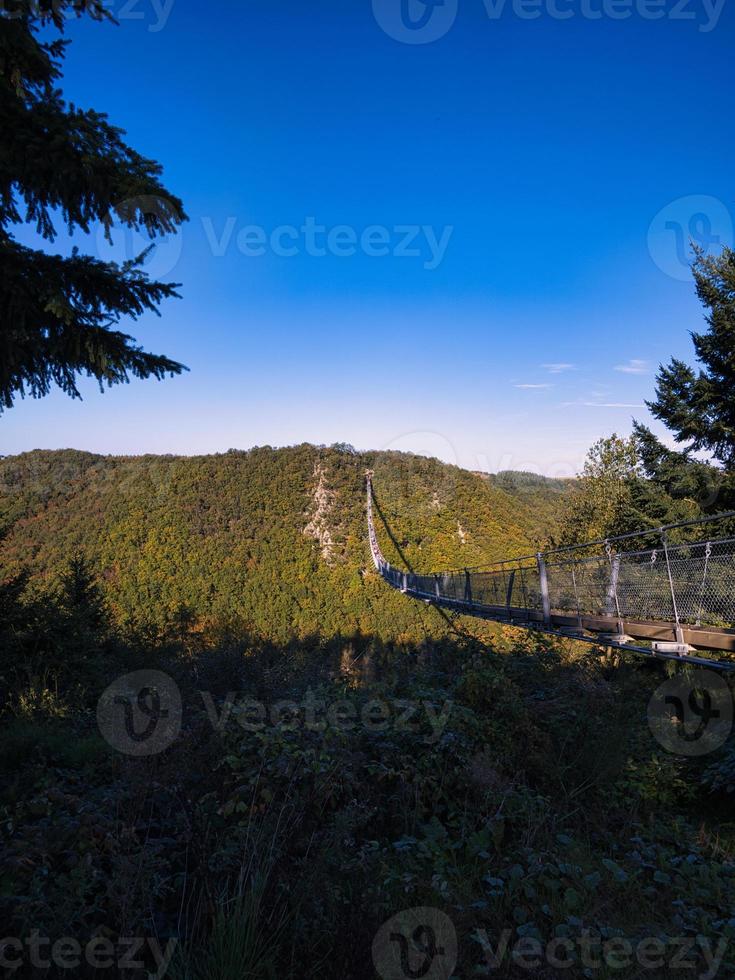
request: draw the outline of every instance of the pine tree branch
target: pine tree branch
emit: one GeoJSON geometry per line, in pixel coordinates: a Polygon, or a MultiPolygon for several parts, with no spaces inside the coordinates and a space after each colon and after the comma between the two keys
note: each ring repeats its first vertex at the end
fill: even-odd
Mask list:
{"type": "Polygon", "coordinates": [[[15,394],[39,397],[47,394],[54,383],[72,397],[80,397],[75,378],[79,373],[96,378],[102,387],[129,381],[130,377],[161,379],[187,370],[185,366],[164,356],[150,354],[135,346],[131,337],[111,328],[124,316],[138,317],[146,311],[158,312],[158,304],[165,298],[177,296],[176,285],[151,281],[130,262],[125,268],[77,254],[67,258],[48,255],[7,240],[0,246],[0,406],[11,407],[15,394]]]}

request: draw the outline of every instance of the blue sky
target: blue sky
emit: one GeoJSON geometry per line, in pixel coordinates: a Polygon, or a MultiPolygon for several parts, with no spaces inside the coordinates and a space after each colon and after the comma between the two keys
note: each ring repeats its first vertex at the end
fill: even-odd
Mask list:
{"type": "MultiPolygon", "coordinates": [[[[136,382],[100,393],[86,382],[81,403],[61,396],[22,401],[0,418],[0,452],[68,446],[110,453],[195,453],[306,441],[420,450],[474,469],[525,468],[565,476],[579,466],[589,445],[602,434],[629,431],[632,416],[647,420],[656,366],[673,354],[691,358],[688,330],[700,328],[703,317],[680,253],[687,238],[731,244],[734,207],[731,61],[735,11],[710,0],[452,0],[434,10],[412,0],[342,0],[255,0],[207,6],[187,0],[111,0],[120,26],[72,23],[63,89],[71,102],[107,111],[138,150],[163,162],[167,186],[184,199],[190,222],[150,260],[164,278],[183,282],[183,300],[166,302],[160,319],[152,316],[125,326],[145,347],[186,362],[191,373],[165,382],[136,382]]],[[[134,246],[118,235],[113,253],[94,234],[86,246],[97,254],[124,257],[134,246]]]]}

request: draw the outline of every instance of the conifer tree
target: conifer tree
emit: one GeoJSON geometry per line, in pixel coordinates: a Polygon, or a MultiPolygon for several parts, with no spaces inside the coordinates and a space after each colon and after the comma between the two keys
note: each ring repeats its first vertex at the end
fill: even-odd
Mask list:
{"type": "Polygon", "coordinates": [[[724,499],[729,495],[727,477],[720,468],[695,459],[690,452],[673,450],[664,445],[648,427],[638,422],[634,422],[634,437],[640,466],[647,480],[676,500],[692,500],[705,512],[722,509],[724,499]]]}
{"type": "Polygon", "coordinates": [[[706,310],[707,331],[692,334],[696,358],[703,368],[698,371],[676,358],[660,369],[657,379],[656,400],[648,404],[652,413],[666,425],[679,443],[686,443],[688,451],[707,451],[728,471],[735,469],[735,329],[735,252],[726,246],[718,256],[707,256],[697,249],[693,270],[697,293],[706,310]]]}
{"type": "Polygon", "coordinates": [[[60,37],[67,17],[88,15],[97,20],[110,19],[103,0],[5,0],[0,6],[0,301],[0,410],[11,407],[18,396],[44,397],[54,383],[72,397],[80,397],[76,380],[85,375],[97,379],[101,389],[134,378],[160,378],[185,371],[184,366],[165,356],[144,352],[129,335],[115,329],[121,319],[157,311],[163,299],[175,296],[178,284],[152,281],[141,268],[147,253],[118,265],[75,250],[65,257],[18,243],[12,234],[20,223],[29,223],[41,238],[53,244],[60,223],[70,232],[91,233],[100,222],[109,241],[114,221],[147,235],[151,240],[174,231],[185,218],[180,200],[162,187],[160,164],[144,157],[125,143],[123,131],[111,125],[104,114],[67,104],[58,87],[67,41],[60,37]]]}
{"type": "Polygon", "coordinates": [[[107,622],[107,614],[103,597],[87,562],[83,555],[76,553],[70,560],[62,576],[60,599],[62,607],[72,619],[91,630],[100,630],[107,622]]]}

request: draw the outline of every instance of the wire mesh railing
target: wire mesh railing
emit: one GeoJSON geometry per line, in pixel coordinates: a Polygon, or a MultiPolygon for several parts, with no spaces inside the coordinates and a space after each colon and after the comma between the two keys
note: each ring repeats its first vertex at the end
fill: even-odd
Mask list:
{"type": "Polygon", "coordinates": [[[547,563],[551,609],[582,614],[617,616],[623,619],[673,621],[699,626],[705,625],[725,627],[735,624],[735,538],[726,538],[671,546],[663,541],[659,547],[629,552],[617,552],[612,549],[606,555],[547,563]]]}

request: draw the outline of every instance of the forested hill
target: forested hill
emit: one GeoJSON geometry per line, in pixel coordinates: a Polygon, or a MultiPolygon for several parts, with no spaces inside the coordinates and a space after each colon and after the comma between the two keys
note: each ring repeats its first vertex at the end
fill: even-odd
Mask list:
{"type": "Polygon", "coordinates": [[[285,449],[260,448],[204,457],[111,457],[76,451],[37,451],[0,460],[0,576],[4,581],[27,568],[34,586],[52,589],[73,555],[82,554],[100,581],[117,623],[165,635],[179,626],[206,630],[229,626],[276,640],[315,634],[327,636],[361,631],[384,637],[412,639],[443,626],[435,612],[391,592],[373,572],[366,540],[364,470],[373,468],[377,503],[396,537],[393,541],[380,525],[379,533],[386,557],[398,564],[405,560],[418,571],[475,564],[532,550],[555,518],[554,493],[545,504],[501,488],[496,481],[433,460],[402,453],[356,453],[348,447],[319,448],[306,444],[285,449]]]}
{"type": "Polygon", "coordinates": [[[572,478],[551,478],[524,471],[507,470],[494,474],[479,474],[493,485],[523,502],[530,512],[531,523],[528,528],[534,538],[543,541],[548,537],[550,528],[558,535],[558,525],[568,496],[579,481],[572,478]]]}

